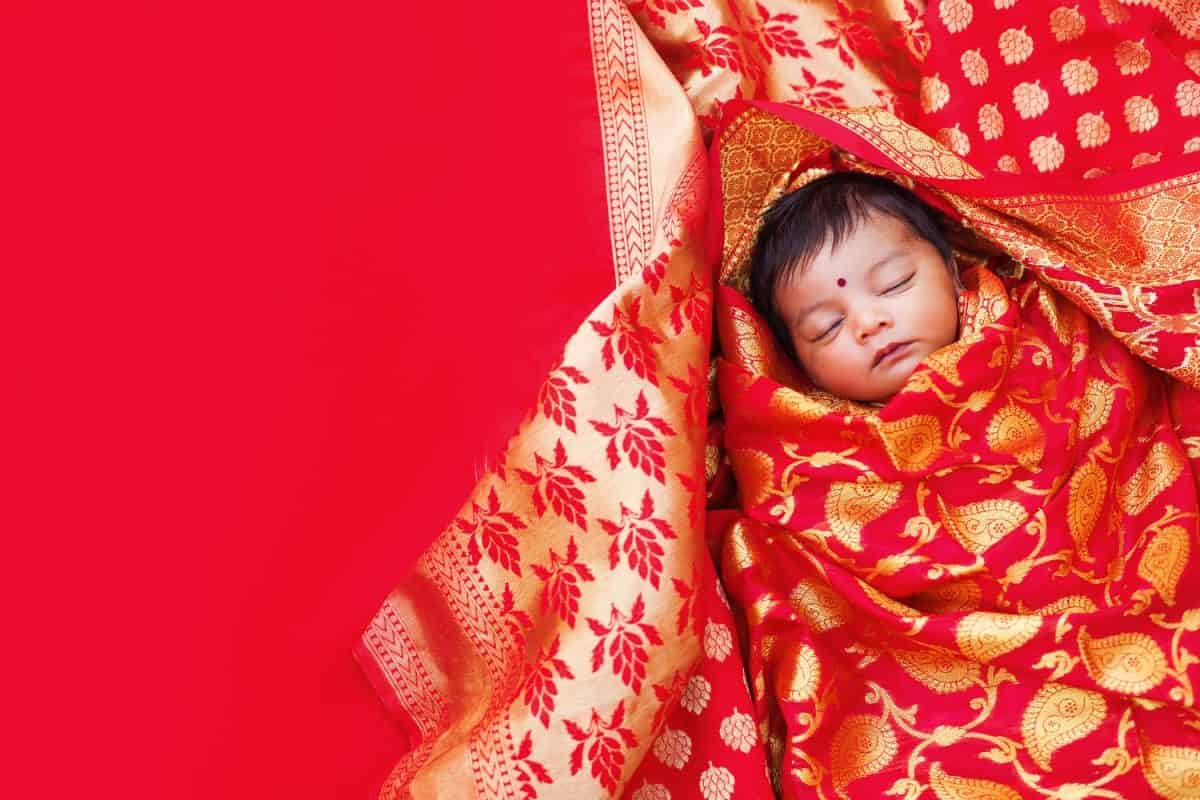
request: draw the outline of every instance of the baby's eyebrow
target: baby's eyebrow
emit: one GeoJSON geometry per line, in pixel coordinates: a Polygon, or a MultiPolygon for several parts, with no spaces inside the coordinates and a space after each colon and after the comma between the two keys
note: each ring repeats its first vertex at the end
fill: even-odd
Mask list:
{"type": "Polygon", "coordinates": [[[897,248],[887,253],[868,268],[868,275],[872,275],[877,270],[891,261],[903,255],[905,251],[903,248],[897,248]]]}
{"type": "Polygon", "coordinates": [[[830,303],[829,298],[825,298],[801,309],[793,319],[793,327],[800,325],[805,319],[809,315],[830,303]]]}

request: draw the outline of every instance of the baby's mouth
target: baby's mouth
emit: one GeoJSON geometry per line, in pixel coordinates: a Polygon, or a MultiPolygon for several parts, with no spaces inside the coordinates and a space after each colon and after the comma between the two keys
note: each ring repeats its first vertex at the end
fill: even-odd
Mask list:
{"type": "Polygon", "coordinates": [[[898,358],[905,354],[912,345],[912,341],[905,341],[890,344],[882,348],[877,352],[872,367],[876,367],[890,359],[898,358]]]}

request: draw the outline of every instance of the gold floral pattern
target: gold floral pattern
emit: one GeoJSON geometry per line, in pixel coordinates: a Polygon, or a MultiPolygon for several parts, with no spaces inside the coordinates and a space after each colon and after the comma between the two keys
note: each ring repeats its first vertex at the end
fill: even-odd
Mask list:
{"type": "Polygon", "coordinates": [[[1025,28],[1010,28],[1001,33],[998,40],[998,47],[1005,64],[1012,65],[1024,62],[1031,56],[1034,50],[1034,43],[1032,37],[1027,33],[1025,28]]]}
{"type": "Polygon", "coordinates": [[[1060,43],[1071,41],[1082,36],[1086,29],[1086,19],[1080,12],[1077,6],[1059,6],[1051,11],[1049,17],[1050,28],[1053,36],[1060,43]]]}
{"type": "Polygon", "coordinates": [[[1149,68],[1151,63],[1151,56],[1150,52],[1141,41],[1128,40],[1119,43],[1114,50],[1114,58],[1120,73],[1128,76],[1140,74],[1149,68]]]}
{"type": "Polygon", "coordinates": [[[1023,119],[1030,119],[1038,117],[1048,109],[1050,104],[1048,93],[1043,89],[1038,81],[1019,83],[1013,90],[1013,102],[1019,116],[1023,119]]]}
{"type": "Polygon", "coordinates": [[[1071,59],[1064,63],[1061,69],[1060,76],[1062,82],[1069,95],[1080,95],[1088,92],[1095,88],[1098,83],[1099,73],[1095,66],[1093,66],[1089,58],[1071,59]]]}
{"type": "Polygon", "coordinates": [[[1141,133],[1152,129],[1159,123],[1159,111],[1153,100],[1149,97],[1134,95],[1127,100],[1124,107],[1124,115],[1129,130],[1134,133],[1141,133]]]}
{"type": "Polygon", "coordinates": [[[987,61],[979,49],[965,50],[960,59],[960,63],[965,79],[973,86],[981,86],[987,82],[989,75],[989,69],[987,61]]]}
{"type": "Polygon", "coordinates": [[[1063,163],[1065,156],[1065,147],[1058,141],[1056,133],[1048,136],[1040,136],[1033,139],[1030,145],[1030,157],[1039,172],[1050,172],[1059,168],[1063,163]]]}
{"type": "Polygon", "coordinates": [[[1084,113],[1076,120],[1076,134],[1080,146],[1085,149],[1098,147],[1108,142],[1111,135],[1111,127],[1104,118],[1102,113],[1084,113]]]}
{"type": "Polygon", "coordinates": [[[958,33],[966,29],[973,19],[974,11],[972,4],[967,0],[946,0],[939,4],[939,15],[943,23],[951,33],[958,33]]]}
{"type": "Polygon", "coordinates": [[[1004,119],[996,104],[990,103],[980,107],[977,117],[978,125],[981,134],[985,140],[995,140],[1004,134],[1004,119]]]}

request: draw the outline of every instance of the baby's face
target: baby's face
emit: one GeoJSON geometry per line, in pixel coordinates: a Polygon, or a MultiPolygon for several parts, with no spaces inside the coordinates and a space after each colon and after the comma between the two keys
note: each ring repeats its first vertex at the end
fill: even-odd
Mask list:
{"type": "Polygon", "coordinates": [[[778,286],[776,300],[802,366],[815,384],[835,395],[861,402],[884,402],[899,391],[922,359],[957,339],[958,307],[955,281],[937,249],[912,231],[904,221],[872,211],[834,251],[827,242],[807,269],[778,286]]]}

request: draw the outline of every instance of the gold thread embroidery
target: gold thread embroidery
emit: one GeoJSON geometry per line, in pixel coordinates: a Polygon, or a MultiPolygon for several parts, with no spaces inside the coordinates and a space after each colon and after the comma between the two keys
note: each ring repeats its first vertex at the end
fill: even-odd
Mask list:
{"type": "Polygon", "coordinates": [[[1154,443],[1144,461],[1130,477],[1118,488],[1117,497],[1122,510],[1131,515],[1136,515],[1145,510],[1156,497],[1182,474],[1185,466],[1180,456],[1168,443],[1160,441],[1154,443]]]}
{"type": "Polygon", "coordinates": [[[1047,771],[1051,769],[1050,759],[1056,751],[1089,735],[1101,726],[1107,712],[1107,706],[1103,696],[1096,692],[1055,683],[1050,683],[1039,689],[1025,710],[1022,720],[1022,734],[1030,755],[1038,766],[1047,771]]]}
{"type": "Polygon", "coordinates": [[[987,429],[987,443],[994,451],[1012,456],[1026,469],[1034,470],[1038,467],[1044,454],[1045,435],[1038,421],[1028,411],[1011,404],[999,409],[992,418],[987,429]]]}
{"type": "Polygon", "coordinates": [[[788,598],[789,605],[815,632],[820,633],[841,626],[850,619],[851,609],[848,602],[827,585],[803,580],[793,589],[788,598]]]}
{"type": "Polygon", "coordinates": [[[1175,604],[1177,587],[1190,557],[1190,536],[1187,530],[1177,525],[1169,525],[1156,533],[1147,545],[1137,568],[1137,575],[1151,584],[1169,607],[1175,604]]]}
{"type": "Polygon", "coordinates": [[[1069,531],[1078,553],[1087,560],[1091,559],[1088,548],[1089,539],[1101,515],[1108,488],[1107,478],[1103,470],[1093,462],[1088,462],[1076,470],[1068,485],[1068,503],[1067,518],[1069,531]]]}
{"type": "Polygon", "coordinates": [[[944,772],[939,761],[930,765],[930,785],[938,800],[1021,800],[1021,795],[1016,791],[996,782],[982,779],[952,776],[944,772]]]}
{"type": "Polygon", "coordinates": [[[842,788],[861,777],[880,771],[892,761],[898,750],[897,739],[891,726],[878,718],[868,715],[849,715],[842,723],[834,735],[831,746],[832,773],[835,786],[842,788]]]}
{"type": "Polygon", "coordinates": [[[979,501],[960,506],[949,506],[940,497],[938,501],[947,530],[970,553],[981,554],[1010,534],[1027,519],[1028,513],[1022,505],[1014,501],[1001,499],[979,501]]]}
{"type": "Polygon", "coordinates": [[[956,629],[956,640],[960,649],[970,659],[986,663],[1020,647],[1034,638],[1041,626],[1041,617],[986,612],[973,612],[960,620],[956,629]]]}
{"type": "Polygon", "coordinates": [[[1096,378],[1089,378],[1086,383],[1079,414],[1079,436],[1084,439],[1089,438],[1107,424],[1110,415],[1115,401],[1115,389],[1111,384],[1096,378]]]}
{"type": "Polygon", "coordinates": [[[1169,800],[1200,800],[1200,750],[1176,746],[1162,746],[1143,741],[1144,762],[1147,768],[1145,774],[1153,790],[1160,796],[1169,800]]]}
{"type": "Polygon", "coordinates": [[[977,663],[953,656],[949,653],[930,650],[907,650],[895,648],[890,651],[893,657],[907,674],[934,692],[943,695],[962,691],[974,685],[979,681],[980,667],[977,663]]]}
{"type": "Polygon", "coordinates": [[[1140,695],[1153,689],[1166,677],[1167,669],[1166,657],[1152,638],[1145,634],[1135,633],[1125,633],[1098,639],[1091,638],[1085,628],[1081,628],[1078,635],[1079,650],[1083,664],[1096,683],[1104,688],[1130,695],[1140,695]]]}
{"type": "Polygon", "coordinates": [[[861,533],[865,526],[885,513],[895,504],[900,495],[901,485],[897,483],[883,483],[864,476],[854,482],[832,482],[825,501],[825,512],[832,532],[837,539],[849,549],[857,551],[862,550],[861,533]]]}
{"type": "Polygon", "coordinates": [[[880,422],[879,427],[885,449],[893,464],[900,470],[911,472],[918,472],[927,469],[943,452],[943,433],[940,421],[934,415],[914,415],[900,419],[880,422]]]}
{"type": "Polygon", "coordinates": [[[821,676],[820,660],[814,650],[806,644],[802,644],[797,648],[793,646],[782,661],[776,691],[779,696],[794,703],[816,698],[821,676]]]}

